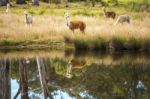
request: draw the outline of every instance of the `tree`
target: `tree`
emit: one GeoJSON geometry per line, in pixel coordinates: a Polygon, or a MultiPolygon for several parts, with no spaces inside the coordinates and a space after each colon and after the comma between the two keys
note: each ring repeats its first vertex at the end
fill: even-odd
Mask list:
{"type": "Polygon", "coordinates": [[[117,6],[118,4],[118,0],[107,0],[107,2],[110,6],[111,5],[117,6]]]}
{"type": "Polygon", "coordinates": [[[32,0],[32,5],[34,5],[39,6],[39,0],[32,0]]]}
{"type": "Polygon", "coordinates": [[[95,7],[95,0],[92,0],[92,7],[95,7]]]}
{"type": "Polygon", "coordinates": [[[47,77],[46,79],[47,75],[46,69],[44,63],[44,59],[40,57],[36,57],[37,65],[39,73],[40,80],[42,92],[44,96],[45,99],[47,99],[47,97],[53,98],[51,96],[50,94],[49,96],[49,91],[47,81],[48,83],[48,79],[47,77]]]}
{"type": "Polygon", "coordinates": [[[26,4],[26,1],[24,0],[16,0],[16,4],[26,4]]]}
{"type": "Polygon", "coordinates": [[[0,0],[0,6],[6,6],[7,2],[8,3],[10,2],[7,0],[0,0]]]}
{"type": "Polygon", "coordinates": [[[68,0],[64,0],[65,2],[65,6],[68,7],[68,0]]]}
{"type": "Polygon", "coordinates": [[[50,2],[51,4],[51,0],[43,0],[43,2],[49,3],[50,2]]]}

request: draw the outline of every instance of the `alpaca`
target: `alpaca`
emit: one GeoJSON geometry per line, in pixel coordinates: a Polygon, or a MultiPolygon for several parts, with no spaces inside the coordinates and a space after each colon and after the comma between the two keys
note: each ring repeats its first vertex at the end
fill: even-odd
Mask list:
{"type": "Polygon", "coordinates": [[[125,14],[126,15],[120,15],[117,19],[116,23],[114,24],[116,25],[120,23],[124,23],[125,22],[130,23],[131,20],[129,16],[125,14]]]}
{"type": "Polygon", "coordinates": [[[10,5],[11,4],[7,3],[6,8],[6,14],[8,14],[9,13],[10,5]]]}
{"type": "Polygon", "coordinates": [[[86,25],[83,21],[77,20],[70,21],[69,17],[70,17],[68,13],[65,13],[64,17],[65,15],[66,24],[70,29],[71,30],[74,32],[75,29],[80,29],[80,30],[83,34],[86,27],[86,25]]]}
{"type": "Polygon", "coordinates": [[[27,11],[24,12],[25,16],[25,23],[28,25],[32,25],[33,21],[32,18],[33,17],[29,15],[27,11]]]}
{"type": "Polygon", "coordinates": [[[115,19],[116,13],[113,11],[106,11],[105,6],[103,9],[105,17],[108,18],[110,18],[115,19]]]}

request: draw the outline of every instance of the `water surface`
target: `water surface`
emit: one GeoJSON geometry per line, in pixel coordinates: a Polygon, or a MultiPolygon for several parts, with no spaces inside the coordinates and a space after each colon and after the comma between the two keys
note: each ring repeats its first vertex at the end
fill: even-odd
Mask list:
{"type": "Polygon", "coordinates": [[[150,60],[149,62],[150,56],[146,55],[137,53],[118,53],[94,52],[81,52],[59,51],[15,51],[11,52],[9,51],[7,52],[0,52],[0,99],[29,99],[27,98],[34,99],[150,99],[150,60]]]}

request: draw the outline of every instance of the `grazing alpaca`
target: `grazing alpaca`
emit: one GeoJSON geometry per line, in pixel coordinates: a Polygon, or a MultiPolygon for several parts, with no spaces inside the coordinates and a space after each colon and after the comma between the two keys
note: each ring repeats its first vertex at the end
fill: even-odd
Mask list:
{"type": "Polygon", "coordinates": [[[7,3],[6,8],[6,14],[8,14],[9,13],[10,5],[11,4],[7,3]]]}
{"type": "Polygon", "coordinates": [[[116,13],[113,11],[106,11],[105,6],[103,9],[105,17],[108,18],[110,18],[115,19],[116,13]]]}
{"type": "Polygon", "coordinates": [[[66,12],[64,16],[65,16],[67,26],[74,32],[75,29],[80,29],[80,31],[84,33],[84,31],[86,27],[85,23],[82,21],[78,20],[70,21],[69,18],[69,14],[67,13],[66,12]]]}
{"type": "Polygon", "coordinates": [[[127,15],[120,15],[117,20],[115,24],[116,25],[120,23],[124,23],[125,22],[130,23],[130,19],[131,20],[129,16],[127,15]]]}
{"type": "Polygon", "coordinates": [[[25,16],[25,23],[28,25],[32,25],[33,21],[32,18],[33,17],[29,15],[27,11],[24,12],[25,16]]]}

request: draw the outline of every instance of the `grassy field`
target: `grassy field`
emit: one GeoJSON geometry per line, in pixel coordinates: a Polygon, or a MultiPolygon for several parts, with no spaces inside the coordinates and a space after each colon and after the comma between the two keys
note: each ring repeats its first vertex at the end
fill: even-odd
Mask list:
{"type": "Polygon", "coordinates": [[[70,46],[76,49],[99,50],[106,50],[110,49],[117,50],[141,50],[150,51],[150,13],[145,11],[141,12],[133,12],[129,11],[129,9],[113,7],[111,8],[107,8],[108,10],[112,10],[116,12],[118,16],[125,13],[129,15],[132,19],[131,24],[120,24],[116,26],[114,24],[117,18],[114,20],[110,19],[106,19],[103,15],[102,7],[97,6],[93,8],[91,7],[84,7],[79,5],[76,9],[76,5],[72,5],[72,7],[68,8],[64,8],[59,5],[55,6],[55,5],[48,6],[50,5],[40,4],[45,6],[36,7],[26,6],[28,5],[19,6],[15,5],[10,9],[11,13],[5,14],[5,7],[1,7],[0,10],[0,47],[7,46],[21,46],[44,45],[49,46],[54,45],[58,45],[57,47],[65,48],[66,46],[70,46]],[[64,18],[64,12],[69,12],[71,15],[71,20],[82,20],[86,23],[86,27],[85,34],[83,34],[77,29],[74,34],[66,25],[64,18]],[[33,17],[33,23],[32,27],[26,26],[24,13],[26,9],[33,17]]]}

